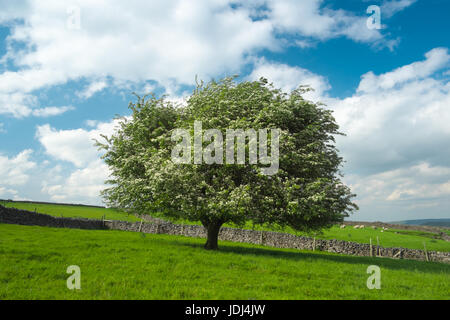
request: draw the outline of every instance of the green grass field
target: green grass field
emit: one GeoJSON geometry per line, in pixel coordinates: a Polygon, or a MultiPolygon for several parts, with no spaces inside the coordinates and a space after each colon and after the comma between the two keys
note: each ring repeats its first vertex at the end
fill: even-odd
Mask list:
{"type": "MultiPolygon", "coordinates": [[[[382,232],[380,228],[374,230],[369,227],[362,229],[355,229],[348,227],[341,229],[337,226],[324,230],[322,234],[315,235],[298,232],[290,228],[278,229],[275,230],[269,227],[254,226],[247,224],[242,228],[249,229],[272,231],[279,231],[298,235],[315,236],[319,239],[334,239],[364,243],[370,243],[370,237],[375,245],[378,237],[381,246],[386,247],[401,247],[413,249],[424,249],[424,242],[428,250],[446,252],[450,251],[450,242],[443,240],[433,238],[437,235],[430,232],[398,230],[392,229],[382,232]]],[[[43,213],[56,216],[71,217],[80,217],[94,219],[101,219],[104,214],[108,220],[120,220],[133,222],[141,220],[136,217],[114,209],[98,208],[79,206],[72,206],[51,204],[43,204],[12,202],[6,202],[5,206],[43,213]]],[[[195,224],[201,224],[187,221],[175,221],[176,223],[195,224]]],[[[232,225],[224,225],[230,227],[237,227],[232,225]]]]}
{"type": "Polygon", "coordinates": [[[176,236],[144,234],[134,232],[68,229],[0,224],[0,300],[5,299],[448,299],[450,295],[450,265],[439,263],[350,256],[319,252],[310,252],[286,249],[277,249],[253,245],[227,242],[220,242],[220,250],[216,252],[203,250],[204,239],[199,239],[176,236]],[[66,286],[67,275],[66,270],[69,265],[78,265],[81,270],[81,290],[69,290],[66,286]],[[378,265],[381,269],[381,290],[369,290],[365,284],[369,275],[366,271],[369,265],[378,265]]]}
{"type": "Polygon", "coordinates": [[[105,215],[105,219],[113,220],[131,221],[129,222],[141,221],[136,217],[117,210],[116,209],[106,208],[89,207],[85,206],[48,204],[17,202],[0,202],[0,204],[6,207],[12,207],[25,210],[52,215],[52,216],[63,217],[77,218],[100,219],[105,215]]]}

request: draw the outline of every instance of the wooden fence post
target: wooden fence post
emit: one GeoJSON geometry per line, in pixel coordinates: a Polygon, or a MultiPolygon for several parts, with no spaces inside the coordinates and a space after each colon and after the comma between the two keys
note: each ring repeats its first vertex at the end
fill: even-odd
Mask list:
{"type": "Polygon", "coordinates": [[[377,250],[376,255],[379,256],[380,256],[379,240],[379,239],[378,235],[377,238],[377,250]]]}
{"type": "Polygon", "coordinates": [[[429,258],[428,253],[426,248],[426,244],[427,243],[423,242],[424,247],[424,251],[426,259],[426,261],[429,261],[429,258]]]}
{"type": "Polygon", "coordinates": [[[373,257],[373,251],[372,240],[370,237],[370,256],[373,257]]]}
{"type": "Polygon", "coordinates": [[[142,232],[141,231],[143,220],[141,219],[138,232],[142,232]]]}
{"type": "Polygon", "coordinates": [[[316,239],[314,236],[313,241],[313,251],[315,251],[316,245],[316,239]]]}

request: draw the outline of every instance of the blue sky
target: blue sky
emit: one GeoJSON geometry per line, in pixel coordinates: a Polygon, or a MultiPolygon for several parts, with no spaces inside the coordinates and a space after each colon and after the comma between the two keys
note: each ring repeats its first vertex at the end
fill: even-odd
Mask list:
{"type": "Polygon", "coordinates": [[[244,81],[264,76],[284,90],[289,91],[302,84],[310,84],[315,90],[307,98],[326,103],[334,112],[337,121],[346,136],[338,139],[337,144],[346,162],[343,168],[344,180],[356,194],[360,210],[350,219],[388,221],[423,218],[448,218],[450,207],[450,57],[449,53],[450,3],[444,0],[375,0],[323,1],[319,0],[183,1],[109,1],[101,4],[90,1],[0,1],[0,198],[100,204],[99,193],[109,172],[91,141],[102,133],[111,134],[114,129],[114,115],[129,115],[128,104],[133,99],[132,92],[166,94],[175,101],[181,102],[192,91],[196,75],[205,80],[236,74],[244,81]],[[381,29],[369,28],[367,8],[372,5],[380,7],[381,29]]]}

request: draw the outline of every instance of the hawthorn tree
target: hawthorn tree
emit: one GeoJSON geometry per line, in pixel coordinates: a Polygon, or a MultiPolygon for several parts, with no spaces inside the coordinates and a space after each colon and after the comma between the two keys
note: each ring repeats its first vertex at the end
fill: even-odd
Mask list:
{"type": "MultiPolygon", "coordinates": [[[[121,118],[116,132],[102,142],[96,141],[99,148],[105,151],[103,158],[112,171],[111,179],[106,182],[111,185],[101,193],[107,205],[133,212],[148,213],[173,219],[186,219],[192,221],[200,221],[207,231],[206,249],[217,249],[219,229],[225,222],[241,226],[248,221],[258,225],[289,226],[298,231],[313,231],[328,227],[340,222],[358,207],[351,200],[355,196],[342,182],[340,168],[343,160],[336,149],[334,136],[341,134],[330,110],[304,99],[302,95],[310,89],[306,87],[301,87],[287,94],[269,84],[267,80],[236,82],[234,76],[222,80],[199,84],[187,101],[186,105],[175,105],[166,99],[153,96],[137,97],[137,102],[130,103],[131,117],[121,118]],[[241,164],[195,162],[193,152],[188,155],[190,163],[175,163],[171,155],[178,142],[173,137],[175,130],[184,129],[193,134],[195,121],[202,121],[202,132],[208,129],[218,129],[225,137],[227,129],[279,129],[278,170],[273,175],[263,174],[267,164],[246,162],[241,164]]],[[[216,138],[201,142],[204,149],[211,143],[226,143],[216,138]]],[[[245,140],[246,160],[249,160],[249,150],[250,138],[245,140]]],[[[191,133],[191,143],[195,139],[191,133]]],[[[272,146],[269,151],[274,153],[272,146]]]]}

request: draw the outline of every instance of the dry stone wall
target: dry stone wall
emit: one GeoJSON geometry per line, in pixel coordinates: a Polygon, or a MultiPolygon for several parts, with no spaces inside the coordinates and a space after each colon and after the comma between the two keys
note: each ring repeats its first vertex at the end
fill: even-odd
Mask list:
{"type": "MultiPolygon", "coordinates": [[[[256,244],[279,248],[291,248],[303,250],[314,250],[361,256],[377,256],[398,259],[425,260],[446,263],[450,263],[450,252],[427,251],[402,248],[385,248],[380,246],[337,240],[323,240],[283,233],[265,231],[245,230],[224,227],[220,229],[219,240],[256,244]]],[[[6,208],[0,205],[0,223],[9,223],[13,224],[88,229],[107,229],[159,234],[180,235],[189,237],[206,238],[205,230],[202,226],[194,225],[179,225],[157,219],[156,222],[126,222],[124,221],[62,218],[11,208],[6,208]]]]}
{"type": "Polygon", "coordinates": [[[44,214],[37,213],[29,211],[12,208],[6,208],[0,205],[0,223],[43,226],[56,227],[87,229],[105,229],[104,223],[100,220],[76,218],[68,218],[56,217],[44,214]]]}

